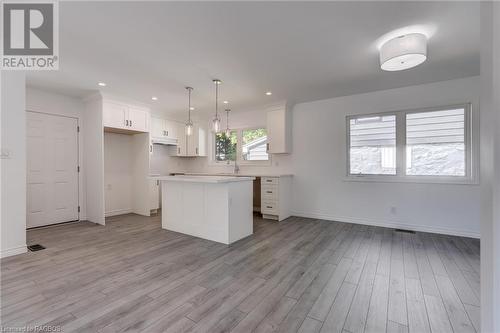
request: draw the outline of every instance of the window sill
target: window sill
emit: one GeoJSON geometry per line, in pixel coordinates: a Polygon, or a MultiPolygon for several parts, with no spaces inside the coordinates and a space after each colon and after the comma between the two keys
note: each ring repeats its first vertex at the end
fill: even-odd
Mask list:
{"type": "Polygon", "coordinates": [[[455,179],[447,177],[438,177],[434,178],[424,177],[420,178],[410,177],[386,176],[378,176],[364,175],[360,176],[354,175],[350,175],[345,177],[344,177],[343,181],[350,182],[365,182],[388,183],[405,183],[428,184],[436,184],[459,185],[479,185],[479,182],[477,180],[468,178],[462,179],[455,179]]]}

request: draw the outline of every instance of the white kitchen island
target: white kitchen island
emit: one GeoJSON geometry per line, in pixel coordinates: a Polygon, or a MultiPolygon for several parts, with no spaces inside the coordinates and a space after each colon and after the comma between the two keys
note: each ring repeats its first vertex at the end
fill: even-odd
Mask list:
{"type": "Polygon", "coordinates": [[[162,228],[221,243],[230,244],[238,240],[253,234],[253,206],[252,202],[253,194],[253,177],[207,176],[164,176],[155,178],[161,181],[162,201],[162,228]]]}

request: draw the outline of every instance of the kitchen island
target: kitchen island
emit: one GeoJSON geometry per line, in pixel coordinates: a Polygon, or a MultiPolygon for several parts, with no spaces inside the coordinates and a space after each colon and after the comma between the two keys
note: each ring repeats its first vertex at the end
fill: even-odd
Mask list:
{"type": "Polygon", "coordinates": [[[208,176],[165,176],[154,178],[161,181],[162,201],[162,228],[221,243],[230,244],[238,240],[253,234],[253,212],[252,197],[254,177],[208,176]]]}

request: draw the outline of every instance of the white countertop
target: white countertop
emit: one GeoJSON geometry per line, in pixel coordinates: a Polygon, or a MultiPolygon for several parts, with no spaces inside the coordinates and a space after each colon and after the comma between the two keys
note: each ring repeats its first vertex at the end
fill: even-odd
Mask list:
{"type": "Polygon", "coordinates": [[[190,176],[222,176],[227,177],[225,176],[236,177],[290,177],[294,175],[290,174],[267,174],[247,173],[245,172],[236,174],[230,173],[207,173],[185,172],[187,173],[183,173],[183,175],[190,176]]]}
{"type": "Polygon", "coordinates": [[[178,175],[176,176],[168,176],[150,177],[153,179],[164,181],[182,182],[205,183],[225,183],[247,181],[254,181],[255,177],[229,176],[217,175],[218,176],[206,175],[178,175]]]}

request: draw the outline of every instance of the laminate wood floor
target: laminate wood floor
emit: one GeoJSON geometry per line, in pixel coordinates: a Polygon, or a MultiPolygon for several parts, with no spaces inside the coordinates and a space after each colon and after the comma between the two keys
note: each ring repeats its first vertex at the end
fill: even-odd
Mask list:
{"type": "Polygon", "coordinates": [[[1,318],[3,327],[33,326],[37,325],[60,326],[64,332],[321,332],[479,332],[479,240],[423,233],[412,234],[397,232],[391,229],[293,217],[279,223],[254,218],[255,234],[230,246],[220,244],[160,229],[160,217],[147,218],[131,214],[107,219],[106,227],[84,222],[28,231],[28,244],[40,243],[48,249],[7,258],[1,261],[1,318]]]}

